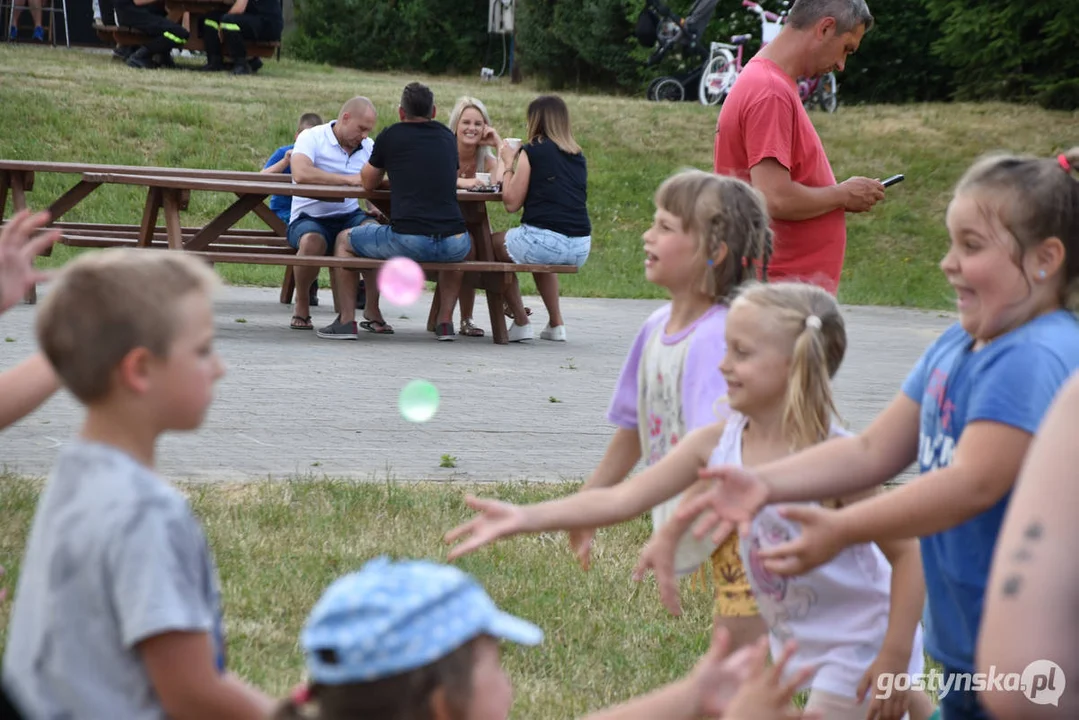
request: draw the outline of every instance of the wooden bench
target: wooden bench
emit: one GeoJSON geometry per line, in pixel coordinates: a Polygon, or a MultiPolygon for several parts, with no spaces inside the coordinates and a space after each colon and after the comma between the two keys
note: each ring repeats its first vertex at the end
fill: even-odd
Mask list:
{"type": "MultiPolygon", "coordinates": [[[[119,47],[138,47],[146,44],[147,35],[138,29],[117,25],[110,25],[94,24],[93,28],[98,37],[105,42],[113,42],[119,47]]],[[[270,58],[276,56],[279,60],[281,43],[277,41],[245,41],[248,57],[270,58]]],[[[193,33],[183,47],[192,51],[204,51],[205,47],[201,38],[193,33]]]]}

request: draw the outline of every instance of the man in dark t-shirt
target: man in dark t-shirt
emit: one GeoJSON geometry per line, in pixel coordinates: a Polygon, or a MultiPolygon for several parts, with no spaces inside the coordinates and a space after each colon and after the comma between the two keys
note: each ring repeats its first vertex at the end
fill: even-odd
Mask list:
{"type": "MultiPolygon", "coordinates": [[[[385,176],[389,175],[388,185],[391,193],[390,225],[367,224],[342,231],[337,238],[335,252],[336,256],[386,259],[401,256],[420,262],[457,262],[466,258],[471,250],[471,242],[456,196],[458,162],[456,137],[443,124],[434,121],[436,109],[432,91],[421,83],[411,83],[404,88],[399,110],[400,122],[383,129],[376,139],[373,154],[360,173],[363,186],[368,190],[386,187],[385,176]]],[[[444,271],[439,274],[440,307],[436,324],[436,339],[454,340],[452,316],[463,276],[461,272],[444,271]]],[[[364,272],[368,303],[360,327],[374,333],[393,333],[392,327],[385,322],[380,311],[376,270],[364,272]]],[[[317,332],[319,337],[334,339],[356,339],[358,334],[353,303],[338,301],[341,313],[335,322],[317,332]]],[[[336,284],[340,298],[355,297],[356,287],[346,288],[342,272],[336,284]]]]}

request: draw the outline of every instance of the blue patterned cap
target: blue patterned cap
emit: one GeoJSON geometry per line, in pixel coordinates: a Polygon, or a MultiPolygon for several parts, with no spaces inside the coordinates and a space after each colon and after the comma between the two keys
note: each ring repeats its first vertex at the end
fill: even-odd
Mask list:
{"type": "Polygon", "coordinates": [[[341,577],[329,586],[313,609],[300,636],[311,681],[330,685],[373,681],[429,665],[477,636],[486,635],[530,646],[542,642],[543,633],[538,626],[499,610],[474,578],[452,566],[423,561],[393,562],[384,556],[368,562],[360,571],[341,577]]]}

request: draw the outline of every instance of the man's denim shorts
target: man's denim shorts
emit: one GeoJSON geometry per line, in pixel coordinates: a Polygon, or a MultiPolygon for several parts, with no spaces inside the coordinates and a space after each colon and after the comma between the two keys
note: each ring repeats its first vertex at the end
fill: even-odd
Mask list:
{"type": "Polygon", "coordinates": [[[358,226],[373,217],[360,210],[351,213],[314,218],[302,213],[288,225],[287,243],[294,249],[298,249],[300,240],[304,234],[316,233],[322,236],[326,242],[325,255],[333,255],[336,237],[342,230],[358,226]]]}
{"type": "Polygon", "coordinates": [[[579,268],[583,266],[589,256],[591,241],[590,236],[571,237],[549,230],[527,225],[523,225],[508,230],[505,239],[506,250],[515,263],[522,264],[573,265],[579,268]]]}
{"type": "Polygon", "coordinates": [[[395,232],[390,225],[370,224],[352,228],[349,236],[352,249],[358,256],[376,259],[387,259],[403,256],[418,262],[457,262],[465,259],[471,249],[471,240],[469,234],[465,232],[440,238],[422,235],[406,234],[395,232]]]}

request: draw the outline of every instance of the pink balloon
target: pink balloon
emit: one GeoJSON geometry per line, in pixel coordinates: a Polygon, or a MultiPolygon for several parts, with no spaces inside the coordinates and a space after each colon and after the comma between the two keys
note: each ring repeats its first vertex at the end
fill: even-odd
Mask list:
{"type": "Polygon", "coordinates": [[[395,257],[386,262],[382,267],[378,276],[378,287],[381,295],[395,305],[411,305],[418,300],[424,289],[425,274],[419,264],[407,257],[395,257]]]}

